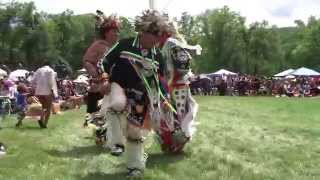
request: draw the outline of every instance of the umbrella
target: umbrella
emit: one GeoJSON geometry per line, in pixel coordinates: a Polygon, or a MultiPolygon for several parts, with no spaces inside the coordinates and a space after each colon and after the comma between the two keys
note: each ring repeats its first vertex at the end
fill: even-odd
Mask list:
{"type": "Polygon", "coordinates": [[[14,81],[18,81],[20,77],[21,78],[26,78],[26,76],[29,72],[29,71],[22,69],[17,69],[19,70],[12,71],[9,75],[9,79],[13,80],[14,81]]]}

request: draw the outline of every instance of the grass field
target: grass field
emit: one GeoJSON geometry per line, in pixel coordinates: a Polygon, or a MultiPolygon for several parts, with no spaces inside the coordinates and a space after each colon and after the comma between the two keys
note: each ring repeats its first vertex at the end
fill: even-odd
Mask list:
{"type": "MultiPolygon", "coordinates": [[[[297,98],[291,99],[286,98],[252,97],[196,97],[201,107],[198,116],[198,130],[193,140],[186,148],[183,154],[174,156],[161,153],[159,146],[153,142],[153,138],[148,138],[147,147],[149,157],[145,174],[145,179],[166,180],[188,180],[241,179],[246,180],[255,179],[259,180],[270,179],[289,180],[298,179],[320,179],[320,99],[297,98]]],[[[0,141],[5,143],[8,147],[8,154],[0,158],[0,180],[105,180],[125,179],[125,157],[113,157],[105,150],[95,146],[89,130],[81,128],[84,115],[84,109],[65,112],[61,115],[53,116],[47,129],[39,129],[36,122],[29,120],[24,122],[24,127],[20,129],[13,128],[15,120],[9,119],[4,121],[3,128],[0,132],[0,141]]]]}

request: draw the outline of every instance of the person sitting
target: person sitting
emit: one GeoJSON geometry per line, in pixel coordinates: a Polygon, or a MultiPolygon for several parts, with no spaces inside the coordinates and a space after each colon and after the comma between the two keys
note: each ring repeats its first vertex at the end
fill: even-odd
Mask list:
{"type": "Polygon", "coordinates": [[[303,96],[305,96],[310,97],[311,95],[311,90],[310,92],[311,87],[308,81],[307,80],[303,86],[302,90],[303,92],[303,96]]]}
{"type": "Polygon", "coordinates": [[[293,88],[292,84],[287,84],[289,85],[285,86],[285,95],[289,97],[293,97],[294,95],[294,86],[293,88]]]}

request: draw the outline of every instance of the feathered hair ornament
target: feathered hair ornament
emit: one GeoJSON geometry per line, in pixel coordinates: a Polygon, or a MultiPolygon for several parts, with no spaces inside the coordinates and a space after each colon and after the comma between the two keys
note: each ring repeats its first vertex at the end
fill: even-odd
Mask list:
{"type": "Polygon", "coordinates": [[[106,31],[111,29],[115,29],[119,30],[121,23],[118,17],[114,14],[111,15],[107,17],[102,11],[98,10],[96,10],[96,16],[95,14],[96,22],[96,30],[101,33],[103,34],[106,31]]]}

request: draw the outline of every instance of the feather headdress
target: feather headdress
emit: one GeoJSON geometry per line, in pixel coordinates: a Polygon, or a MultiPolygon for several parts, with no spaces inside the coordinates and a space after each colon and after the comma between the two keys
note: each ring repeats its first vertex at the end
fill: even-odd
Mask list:
{"type": "Polygon", "coordinates": [[[96,21],[96,28],[99,32],[104,31],[111,29],[119,29],[121,25],[119,18],[114,14],[111,15],[107,17],[102,11],[98,10],[96,12],[97,14],[95,15],[96,21]]]}

